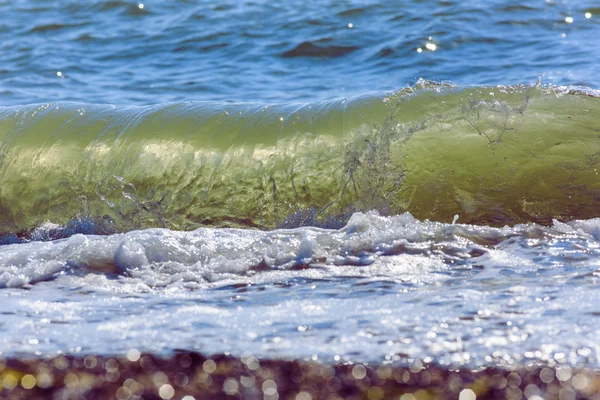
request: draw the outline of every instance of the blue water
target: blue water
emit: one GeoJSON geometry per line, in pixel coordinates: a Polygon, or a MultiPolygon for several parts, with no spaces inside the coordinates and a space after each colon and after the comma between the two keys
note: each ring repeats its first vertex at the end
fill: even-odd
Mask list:
{"type": "Polygon", "coordinates": [[[92,103],[139,104],[207,100],[273,102],[313,101],[383,90],[396,90],[422,78],[440,81],[448,80],[460,85],[502,85],[535,83],[542,73],[544,83],[600,87],[597,61],[600,57],[599,19],[600,7],[594,0],[570,1],[426,1],[387,2],[379,1],[223,1],[217,2],[169,1],[94,1],[1,1],[0,41],[3,47],[0,56],[0,105],[10,105],[65,100],[92,103]]]}
{"type": "MultiPolygon", "coordinates": [[[[422,115],[405,139],[418,152],[440,132],[460,136],[465,126],[486,140],[479,146],[490,153],[489,171],[528,180],[526,167],[573,172],[573,185],[584,165],[596,165],[595,143],[584,142],[600,130],[594,111],[600,86],[600,5],[595,1],[355,1],[137,1],[68,1],[0,0],[0,106],[0,138],[0,221],[4,234],[0,248],[0,355],[54,355],[58,353],[126,354],[131,348],[168,355],[176,349],[334,362],[353,361],[413,363],[417,360],[473,366],[537,363],[600,366],[599,317],[600,220],[569,221],[568,215],[591,215],[597,196],[592,169],[585,169],[586,185],[560,187],[562,194],[574,190],[573,206],[555,215],[539,215],[562,205],[551,196],[520,205],[516,213],[476,213],[481,200],[475,173],[460,176],[474,192],[460,191],[464,214],[485,215],[488,221],[538,221],[505,227],[461,223],[460,211],[451,223],[440,187],[423,181],[437,171],[423,170],[421,195],[431,199],[431,211],[416,208],[423,215],[444,215],[445,221],[419,220],[386,206],[398,188],[384,179],[404,170],[388,161],[404,157],[374,151],[385,146],[380,140],[361,153],[367,117],[378,118],[393,140],[394,125],[380,116],[387,94],[408,87],[431,90],[411,103],[411,113],[422,115]],[[385,194],[349,205],[336,223],[305,227],[318,216],[372,175],[354,176],[351,161],[376,170],[385,194]],[[253,207],[287,195],[280,183],[292,175],[289,192],[308,204],[331,188],[322,171],[337,155],[343,166],[341,195],[312,208],[286,202],[288,215],[253,207]],[[502,147],[502,135],[516,147],[522,131],[543,145],[548,130],[558,137],[522,169],[512,164],[500,172],[499,161],[531,155],[502,147]],[[572,155],[570,138],[562,134],[573,129],[590,153],[572,155]],[[69,206],[77,214],[39,224],[40,215],[61,216],[69,206]],[[203,200],[218,214],[202,220],[203,200]],[[258,215],[235,215],[235,224],[226,219],[245,207],[258,215]],[[178,197],[165,197],[176,180],[178,197]],[[497,141],[486,129],[503,129],[497,141]],[[98,229],[98,217],[114,230],[98,229]],[[292,117],[307,120],[296,130],[292,117]],[[270,115],[266,104],[281,104],[270,115]],[[471,85],[480,89],[451,94],[471,85]],[[553,113],[553,103],[569,111],[553,113]]],[[[554,194],[551,177],[530,184],[532,192],[554,194]]],[[[491,199],[522,199],[496,188],[491,199]]],[[[425,165],[446,165],[424,151],[425,165]]]]}

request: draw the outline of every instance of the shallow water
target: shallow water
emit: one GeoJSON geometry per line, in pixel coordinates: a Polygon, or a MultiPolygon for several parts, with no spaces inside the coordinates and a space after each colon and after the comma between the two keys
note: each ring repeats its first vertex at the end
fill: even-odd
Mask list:
{"type": "Polygon", "coordinates": [[[70,353],[122,355],[132,348],[167,355],[178,349],[266,357],[383,363],[437,362],[442,365],[509,366],[528,363],[567,364],[599,368],[599,221],[600,102],[595,60],[599,59],[598,9],[591,1],[461,2],[410,2],[403,5],[358,1],[313,3],[223,2],[219,5],[180,1],[149,3],[113,1],[71,2],[2,1],[0,93],[0,354],[25,356],[70,353]]]}
{"type": "Polygon", "coordinates": [[[258,357],[311,358],[329,362],[343,361],[380,362],[423,360],[453,366],[511,365],[533,362],[598,366],[599,290],[600,220],[590,220],[544,227],[532,224],[500,229],[467,225],[420,222],[407,214],[388,218],[373,214],[355,214],[342,230],[303,228],[265,232],[241,230],[202,229],[188,233],[165,230],[136,231],[105,237],[76,235],[66,239],[5,246],[0,259],[3,324],[0,330],[0,344],[11,353],[52,355],[57,352],[125,354],[132,347],[165,354],[180,348],[210,353],[251,353],[258,357]]]}

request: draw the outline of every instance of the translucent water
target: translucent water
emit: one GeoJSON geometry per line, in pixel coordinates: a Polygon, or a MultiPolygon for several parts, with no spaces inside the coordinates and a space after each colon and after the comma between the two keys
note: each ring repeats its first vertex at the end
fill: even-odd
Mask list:
{"type": "Polygon", "coordinates": [[[203,226],[272,228],[309,225],[342,227],[353,212],[376,210],[388,216],[409,211],[418,218],[449,222],[458,213],[465,223],[500,225],[533,221],[549,225],[553,218],[565,221],[598,216],[600,149],[598,138],[600,95],[596,90],[532,85],[465,89],[420,80],[417,86],[388,94],[374,94],[319,103],[268,105],[263,104],[181,103],[142,107],[132,107],[63,103],[7,107],[0,110],[3,145],[0,151],[1,234],[35,238],[35,229],[47,222],[69,226],[64,234],[79,232],[111,233],[153,227],[188,230],[203,226]]]}

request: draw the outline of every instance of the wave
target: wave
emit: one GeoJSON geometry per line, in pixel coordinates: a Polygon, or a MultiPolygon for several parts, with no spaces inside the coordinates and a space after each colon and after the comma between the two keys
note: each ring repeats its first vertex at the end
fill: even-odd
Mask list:
{"type": "Polygon", "coordinates": [[[47,221],[64,226],[81,220],[103,234],[154,227],[189,230],[202,226],[271,228],[309,225],[336,228],[343,226],[353,212],[375,210],[386,216],[408,211],[417,218],[450,222],[457,213],[464,223],[499,225],[532,222],[549,225],[552,220],[586,219],[599,216],[600,104],[598,92],[589,89],[531,86],[457,88],[450,85],[420,81],[416,86],[393,93],[378,93],[314,104],[281,104],[185,103],[138,107],[66,103],[54,103],[0,108],[0,233],[28,236],[47,221]]]}

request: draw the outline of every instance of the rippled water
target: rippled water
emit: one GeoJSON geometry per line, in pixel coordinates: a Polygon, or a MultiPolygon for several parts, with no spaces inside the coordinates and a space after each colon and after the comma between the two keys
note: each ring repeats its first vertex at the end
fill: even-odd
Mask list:
{"type": "Polygon", "coordinates": [[[0,355],[49,356],[59,353],[122,354],[133,348],[167,355],[178,349],[268,357],[317,359],[326,362],[437,362],[443,365],[504,366],[534,362],[599,367],[599,336],[600,167],[599,28],[600,8],[592,1],[497,1],[327,2],[242,2],[10,1],[0,1],[0,93],[0,355]]]}
{"type": "Polygon", "coordinates": [[[597,34],[600,8],[594,0],[529,0],[516,3],[504,1],[418,1],[396,2],[372,1],[322,1],[309,3],[301,1],[222,1],[217,3],[185,1],[18,1],[5,0],[0,3],[0,39],[2,46],[0,77],[1,105],[67,100],[95,103],[140,104],[198,100],[255,101],[312,101],[379,90],[395,90],[419,79],[449,80],[462,85],[488,85],[532,83],[545,72],[545,83],[600,87],[595,60],[599,58],[600,40],[597,34]]]}

